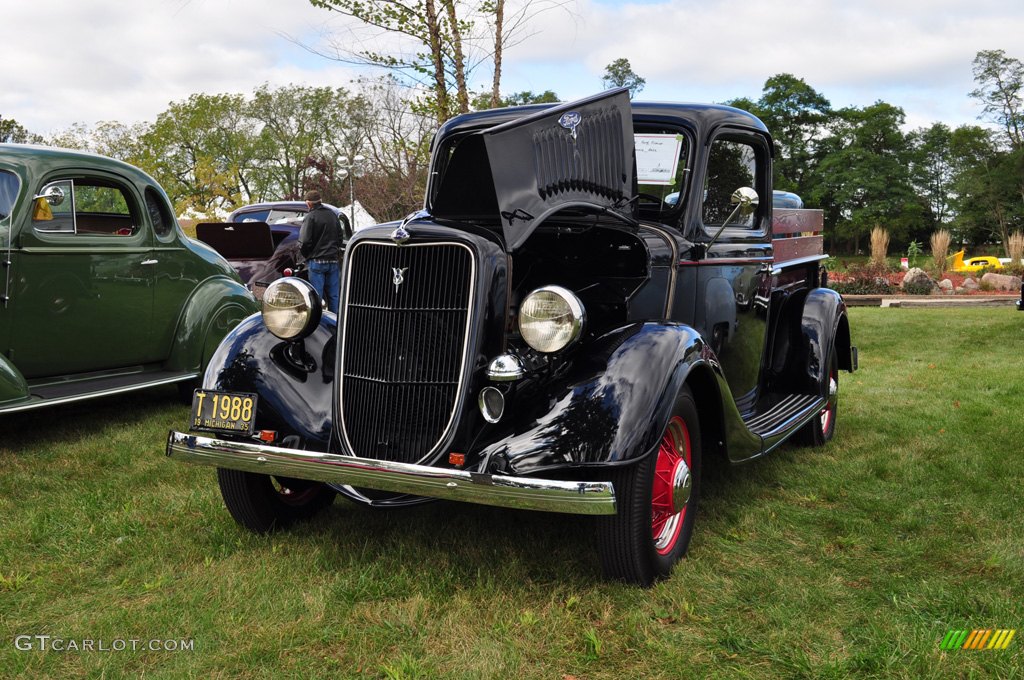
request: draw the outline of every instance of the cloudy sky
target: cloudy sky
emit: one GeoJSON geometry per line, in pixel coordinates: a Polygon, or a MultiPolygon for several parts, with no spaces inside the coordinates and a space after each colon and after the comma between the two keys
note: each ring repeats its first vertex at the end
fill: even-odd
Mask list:
{"type": "MultiPolygon", "coordinates": [[[[565,100],[599,92],[605,65],[624,56],[648,83],[639,99],[686,101],[721,101],[740,96],[757,97],[766,78],[785,71],[802,78],[837,106],[864,106],[880,99],[904,108],[910,128],[940,121],[953,125],[975,122],[980,107],[966,95],[973,88],[971,61],[980,49],[1004,49],[1011,56],[1024,60],[1024,4],[1002,0],[795,0],[757,3],[734,0],[569,0],[538,15],[523,32],[521,42],[506,54],[504,92],[553,89],[565,100]]],[[[299,44],[330,50],[330,41],[388,52],[394,45],[386,38],[359,30],[337,14],[313,7],[305,0],[38,0],[0,0],[0,43],[5,53],[0,70],[0,116],[14,119],[33,132],[48,135],[77,123],[152,121],[170,102],[186,99],[191,93],[250,93],[261,83],[345,86],[370,71],[314,55],[299,44]]],[[[489,86],[490,73],[480,69],[475,75],[475,90],[489,86]]]]}

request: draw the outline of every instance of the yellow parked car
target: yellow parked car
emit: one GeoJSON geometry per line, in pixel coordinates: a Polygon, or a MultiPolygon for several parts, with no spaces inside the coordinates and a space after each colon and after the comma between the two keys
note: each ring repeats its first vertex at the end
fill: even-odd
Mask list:
{"type": "Polygon", "coordinates": [[[1003,266],[999,259],[993,256],[978,256],[964,259],[964,250],[961,250],[953,255],[952,271],[959,273],[972,273],[981,271],[985,269],[1002,269],[1003,266]]]}

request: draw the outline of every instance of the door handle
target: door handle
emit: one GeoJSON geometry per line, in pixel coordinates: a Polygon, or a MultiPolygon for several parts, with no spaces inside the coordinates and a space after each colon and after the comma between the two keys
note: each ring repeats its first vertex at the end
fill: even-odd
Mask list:
{"type": "Polygon", "coordinates": [[[157,264],[159,260],[155,259],[148,259],[143,261],[139,264],[144,265],[150,265],[157,264]]]}

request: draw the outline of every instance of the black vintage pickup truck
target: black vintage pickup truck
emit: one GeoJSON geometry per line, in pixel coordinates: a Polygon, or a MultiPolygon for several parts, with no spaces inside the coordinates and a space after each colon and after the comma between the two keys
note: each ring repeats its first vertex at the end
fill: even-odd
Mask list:
{"type": "Polygon", "coordinates": [[[177,460],[215,466],[225,503],[233,518],[253,531],[268,531],[311,516],[340,495],[381,509],[443,499],[564,513],[596,514],[599,552],[606,575],[645,585],[669,573],[690,542],[700,496],[702,465],[714,456],[737,464],[764,455],[790,438],[819,447],[835,434],[840,370],[855,371],[857,358],[842,297],[825,286],[819,212],[771,206],[773,141],[759,119],[726,106],[630,103],[626,90],[614,90],[569,104],[501,109],[460,116],[443,125],[433,142],[430,178],[423,210],[401,221],[359,231],[349,244],[342,272],[341,314],[330,315],[304,280],[278,279],[265,292],[262,314],[246,319],[219,347],[195,396],[189,432],[170,432],[166,454],[177,460]]]}

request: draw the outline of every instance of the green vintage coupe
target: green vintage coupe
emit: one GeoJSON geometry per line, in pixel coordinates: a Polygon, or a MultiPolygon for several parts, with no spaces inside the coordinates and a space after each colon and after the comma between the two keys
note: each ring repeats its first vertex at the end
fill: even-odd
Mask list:
{"type": "Polygon", "coordinates": [[[165,193],[151,177],[126,163],[93,154],[33,146],[0,144],[0,414],[173,383],[189,394],[222,338],[241,320],[259,308],[228,262],[208,247],[182,234],[165,193]]]}

